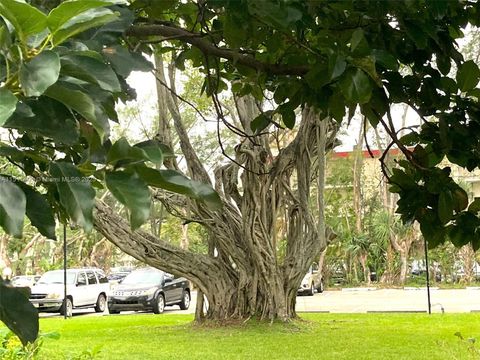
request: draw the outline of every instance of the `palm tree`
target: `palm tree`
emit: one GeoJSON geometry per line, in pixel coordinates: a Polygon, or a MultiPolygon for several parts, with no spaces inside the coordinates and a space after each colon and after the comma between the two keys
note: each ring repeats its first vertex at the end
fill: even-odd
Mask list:
{"type": "Polygon", "coordinates": [[[349,255],[353,262],[359,261],[363,271],[363,275],[365,283],[370,284],[371,280],[370,271],[367,261],[372,244],[369,238],[366,234],[354,234],[345,245],[346,245],[346,251],[349,255]]]}
{"type": "MultiPolygon", "coordinates": [[[[404,284],[406,280],[408,269],[408,259],[413,243],[420,240],[420,233],[417,227],[414,225],[403,224],[397,215],[391,214],[387,211],[382,209],[382,210],[375,212],[372,217],[371,228],[371,234],[376,243],[384,243],[388,242],[393,249],[398,254],[400,261],[400,267],[398,279],[398,283],[404,284]]],[[[391,257],[386,261],[392,261],[391,257]]],[[[388,266],[393,264],[386,264],[388,266]]]]}

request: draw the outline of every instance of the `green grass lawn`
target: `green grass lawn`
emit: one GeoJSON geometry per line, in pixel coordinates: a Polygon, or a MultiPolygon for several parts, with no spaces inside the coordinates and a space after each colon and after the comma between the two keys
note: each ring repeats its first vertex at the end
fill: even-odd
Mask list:
{"type": "Polygon", "coordinates": [[[76,316],[70,319],[54,318],[41,319],[40,326],[42,332],[58,331],[62,336],[57,340],[46,339],[41,353],[43,359],[67,359],[100,345],[102,350],[95,359],[200,359],[204,360],[217,359],[356,359],[479,359],[478,346],[472,351],[470,342],[461,340],[453,334],[460,332],[464,338],[480,338],[480,314],[437,314],[429,316],[425,314],[302,314],[303,321],[287,325],[250,323],[226,328],[200,327],[192,325],[192,315],[161,315],[138,314],[128,315],[93,317],[76,316]]]}

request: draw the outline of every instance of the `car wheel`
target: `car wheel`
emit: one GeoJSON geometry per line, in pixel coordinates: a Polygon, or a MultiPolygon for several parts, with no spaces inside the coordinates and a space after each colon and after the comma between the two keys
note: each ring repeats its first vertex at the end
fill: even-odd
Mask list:
{"type": "Polygon", "coordinates": [[[71,299],[70,298],[66,298],[60,309],[60,313],[61,315],[65,315],[68,317],[72,317],[73,313],[73,304],[71,299]]]}
{"type": "Polygon", "coordinates": [[[165,308],[165,300],[163,295],[161,294],[159,294],[155,300],[153,306],[153,312],[156,314],[160,314],[164,312],[165,308]]]}
{"type": "Polygon", "coordinates": [[[105,295],[101,294],[98,297],[95,308],[95,312],[100,313],[104,312],[106,308],[106,299],[105,295]]]}
{"type": "Polygon", "coordinates": [[[323,281],[324,280],[320,281],[319,286],[317,288],[317,292],[319,293],[323,293],[324,289],[324,286],[323,281]]]}
{"type": "Polygon", "coordinates": [[[109,314],[118,314],[121,312],[118,310],[111,309],[109,306],[108,311],[109,309],[109,314]]]}
{"type": "Polygon", "coordinates": [[[186,310],[189,308],[190,304],[190,300],[191,300],[189,291],[185,290],[184,289],[182,296],[182,300],[179,304],[181,310],[186,310]]]}
{"type": "Polygon", "coordinates": [[[315,287],[313,283],[312,283],[310,288],[308,292],[309,297],[310,296],[313,296],[314,295],[315,287]]]}

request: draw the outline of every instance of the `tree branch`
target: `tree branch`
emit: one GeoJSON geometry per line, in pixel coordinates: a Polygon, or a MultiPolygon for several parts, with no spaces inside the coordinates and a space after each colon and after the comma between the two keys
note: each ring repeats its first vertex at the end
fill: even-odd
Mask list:
{"type": "MultiPolygon", "coordinates": [[[[182,120],[180,112],[173,96],[169,93],[164,93],[167,106],[173,119],[174,126],[180,141],[180,146],[185,157],[190,174],[191,177],[197,180],[200,180],[211,185],[211,181],[209,176],[199,159],[190,141],[182,120]]],[[[159,81],[161,85],[166,84],[165,75],[163,71],[163,63],[160,58],[157,58],[157,81],[159,81]]]]}
{"type": "Polygon", "coordinates": [[[154,36],[159,36],[181,40],[197,48],[206,55],[230,60],[234,62],[254,69],[260,72],[264,72],[273,75],[286,75],[301,76],[306,74],[311,69],[307,66],[301,65],[286,65],[265,63],[260,61],[249,55],[243,54],[238,51],[224,48],[219,48],[204,38],[199,34],[193,33],[177,27],[157,24],[151,25],[142,25],[133,25],[127,32],[127,35],[139,38],[154,36]]]}
{"type": "Polygon", "coordinates": [[[205,274],[212,273],[217,270],[215,260],[205,255],[199,254],[195,254],[187,250],[183,250],[155,237],[147,232],[140,230],[132,231],[128,222],[114,212],[111,208],[101,201],[97,201],[95,207],[94,226],[102,235],[125,252],[137,259],[157,268],[184,276],[199,286],[204,287],[205,274]]]}

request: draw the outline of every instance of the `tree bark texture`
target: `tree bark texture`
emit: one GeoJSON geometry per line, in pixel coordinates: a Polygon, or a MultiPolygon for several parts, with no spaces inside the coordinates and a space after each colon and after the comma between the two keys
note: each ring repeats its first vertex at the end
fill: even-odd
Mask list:
{"type": "Polygon", "coordinates": [[[471,245],[467,244],[461,248],[458,253],[464,268],[464,277],[461,282],[467,283],[471,283],[474,279],[475,257],[475,253],[471,245]]]}
{"type": "MultiPolygon", "coordinates": [[[[213,184],[223,201],[223,210],[211,211],[202,203],[159,190],[154,193],[154,199],[161,202],[167,210],[179,217],[186,216],[185,208],[189,208],[188,221],[194,221],[204,226],[208,233],[210,251],[208,255],[198,254],[174,246],[143,230],[132,231],[127,222],[102,201],[96,203],[95,228],[106,238],[130,255],[152,266],[190,279],[206,298],[209,307],[204,314],[204,306],[197,307],[196,319],[228,320],[255,317],[272,320],[278,319],[285,321],[295,317],[295,304],[297,289],[308,268],[326,246],[325,225],[317,223],[324,220],[313,215],[311,208],[315,201],[310,195],[311,182],[316,178],[319,165],[317,148],[319,140],[318,131],[324,119],[313,108],[305,108],[302,112],[296,135],[286,147],[274,151],[270,148],[271,138],[267,133],[257,135],[251,134],[250,123],[259,113],[259,105],[251,98],[236,98],[238,117],[248,136],[240,139],[235,151],[235,160],[217,166],[214,184],[198,157],[185,129],[177,103],[169,92],[164,94],[173,124],[172,128],[179,140],[180,148],[185,159],[188,175],[193,179],[213,184]],[[282,240],[285,250],[280,257],[278,233],[286,234],[282,240]]],[[[334,142],[336,130],[330,127],[323,146],[330,150],[334,142]]],[[[166,83],[164,71],[157,71],[157,77],[160,83],[166,83]]]]}

